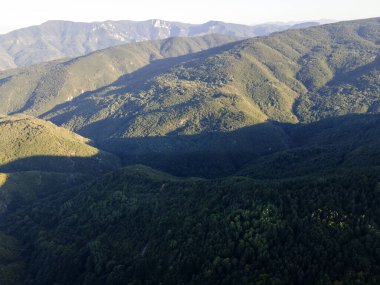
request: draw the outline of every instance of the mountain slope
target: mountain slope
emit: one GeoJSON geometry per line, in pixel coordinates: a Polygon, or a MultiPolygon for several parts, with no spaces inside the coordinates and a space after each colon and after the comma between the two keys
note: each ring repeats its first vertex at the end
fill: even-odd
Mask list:
{"type": "Polygon", "coordinates": [[[0,73],[0,99],[2,103],[0,107],[0,112],[8,114],[22,112],[34,115],[40,115],[57,105],[71,100],[83,93],[106,86],[116,80],[122,75],[130,73],[160,59],[178,57],[215,47],[237,40],[236,37],[212,35],[195,38],[171,38],[165,40],[128,44],[93,53],[86,56],[64,61],[41,64],[22,69],[7,71],[0,73]]]}
{"type": "MultiPolygon", "coordinates": [[[[106,175],[79,187],[52,192],[20,204],[1,216],[0,227],[8,236],[0,236],[7,251],[0,251],[0,269],[12,278],[17,277],[21,285],[24,274],[29,284],[124,284],[127,279],[133,284],[161,282],[167,284],[272,284],[308,284],[351,283],[376,284],[380,281],[380,255],[376,249],[380,247],[380,214],[378,205],[380,201],[380,144],[380,115],[350,115],[302,125],[284,124],[281,128],[291,141],[288,150],[257,158],[235,176],[217,179],[179,178],[142,166],[129,167],[106,175]],[[15,276],[17,270],[26,272],[15,276]]],[[[176,163],[175,168],[183,167],[176,163]]]]}
{"type": "Polygon", "coordinates": [[[191,134],[209,131],[228,131],[270,120],[282,122],[304,122],[339,114],[376,112],[380,92],[379,81],[379,56],[380,24],[379,19],[347,22],[282,33],[267,37],[242,41],[195,55],[181,62],[162,61],[163,68],[157,70],[154,64],[123,77],[109,86],[79,97],[75,100],[64,104],[43,117],[90,136],[92,131],[84,131],[94,125],[99,124],[104,120],[115,120],[118,124],[112,133],[104,133],[109,137],[130,137],[166,135],[170,133],[191,134]],[[339,113],[331,113],[327,102],[336,102],[339,113]],[[307,104],[318,104],[318,108],[305,108],[307,104]],[[365,79],[372,84],[358,84],[365,79]],[[342,92],[333,93],[336,87],[342,92]],[[328,89],[331,96],[324,96],[328,89]],[[317,100],[324,100],[323,104],[317,100]]]}
{"type": "Polygon", "coordinates": [[[7,212],[10,212],[24,205],[28,205],[34,201],[45,198],[45,197],[88,182],[94,179],[94,176],[88,173],[78,172],[73,173],[68,172],[44,171],[21,171],[13,170],[16,172],[0,173],[0,216],[7,212]]]}
{"type": "Polygon", "coordinates": [[[1,110],[6,113],[22,112],[34,114],[92,139],[97,146],[120,155],[126,164],[143,163],[170,171],[179,163],[184,167],[176,175],[186,175],[187,171],[199,170],[196,175],[203,172],[225,175],[237,170],[254,158],[290,148],[292,137],[276,123],[304,123],[352,113],[378,113],[380,93],[379,63],[380,21],[372,19],[338,23],[305,29],[288,31],[265,37],[233,42],[236,38],[215,35],[196,38],[175,38],[159,41],[136,43],[108,49],[68,61],[48,63],[2,73],[0,86],[1,110]],[[219,169],[228,165],[228,169],[219,169]]]}
{"type": "Polygon", "coordinates": [[[255,136],[264,142],[281,142],[281,147],[287,147],[287,136],[275,126],[273,122],[289,123],[310,122],[333,116],[355,113],[377,113],[380,96],[379,63],[378,58],[380,51],[380,19],[370,19],[358,21],[345,22],[300,30],[288,31],[267,37],[245,40],[194,54],[176,61],[166,60],[155,62],[120,78],[108,86],[82,95],[71,101],[56,107],[42,117],[92,139],[101,147],[127,156],[160,154],[165,155],[180,154],[176,150],[186,151],[198,148],[202,152],[213,152],[215,144],[228,148],[235,143],[238,150],[245,153],[257,151],[261,154],[280,149],[271,143],[261,149],[248,144],[244,146],[238,143],[245,141],[243,133],[237,139],[232,135],[229,141],[219,140],[217,133],[239,132],[243,127],[264,126],[267,130],[264,135],[255,136]],[[205,143],[211,137],[217,138],[212,145],[205,143]],[[199,136],[204,136],[205,140],[198,140],[199,136]]]}
{"type": "Polygon", "coordinates": [[[23,115],[10,116],[0,117],[0,128],[2,136],[0,143],[0,170],[3,171],[14,169],[21,170],[41,170],[73,172],[85,172],[98,173],[104,171],[108,168],[110,170],[114,169],[115,159],[112,155],[102,152],[88,144],[89,140],[73,133],[63,128],[58,127],[51,123],[31,117],[23,115]],[[84,167],[74,160],[82,158],[88,160],[88,164],[84,167]],[[62,158],[62,165],[55,165],[54,163],[62,158]],[[48,157],[54,158],[50,162],[48,157]],[[85,169],[90,166],[92,169],[85,169]],[[53,160],[56,156],[56,161],[53,160]]]}
{"type": "MultiPolygon", "coordinates": [[[[40,116],[90,137],[100,147],[120,154],[126,164],[140,162],[187,177],[180,178],[140,165],[127,167],[89,181],[85,175],[95,170],[97,176],[119,165],[117,159],[89,145],[88,140],[44,121],[24,115],[0,118],[0,131],[5,139],[0,141],[0,171],[16,171],[0,174],[0,210],[11,208],[2,214],[0,221],[0,281],[34,285],[63,284],[254,284],[380,284],[380,140],[379,87],[380,19],[370,19],[286,32],[263,38],[240,41],[178,57],[146,61],[149,52],[145,52],[140,68],[130,70],[110,84],[80,95],[61,105],[29,105],[52,110],[40,116]],[[190,175],[225,176],[211,179],[191,178],[190,175]],[[70,175],[61,172],[62,168],[70,170],[70,175]],[[50,169],[61,173],[45,172],[50,169]]],[[[34,94],[36,99],[44,86],[57,86],[50,76],[34,94]]],[[[81,65],[78,80],[91,70],[81,65]]],[[[137,57],[139,53],[135,47],[130,53],[137,57]]]]}
{"type": "Polygon", "coordinates": [[[378,191],[379,168],[365,171],[332,172],[328,175],[279,180],[255,180],[243,177],[233,177],[215,180],[189,179],[179,179],[141,166],[127,168],[107,176],[75,193],[68,193],[49,198],[8,217],[5,227],[24,243],[29,284],[125,284],[126,279],[132,284],[307,284],[353,283],[377,284],[380,278],[379,255],[375,249],[380,246],[379,228],[378,191]]]}
{"type": "Polygon", "coordinates": [[[328,175],[338,169],[350,169],[372,167],[376,167],[380,166],[380,115],[349,115],[340,117],[324,119],[310,124],[286,125],[281,125],[288,137],[289,143],[289,147],[285,150],[271,154],[262,156],[247,163],[242,169],[238,171],[237,175],[249,176],[253,178],[264,179],[276,179],[288,177],[296,177],[308,175],[328,175]]]}
{"type": "Polygon", "coordinates": [[[19,242],[13,238],[0,232],[0,283],[4,285],[20,285],[24,284],[25,279],[24,273],[24,269],[25,265],[22,258],[21,253],[21,246],[19,242]]]}
{"type": "Polygon", "coordinates": [[[2,136],[0,144],[0,213],[20,206],[49,195],[91,180],[96,176],[119,168],[119,160],[111,154],[101,151],[88,144],[89,140],[51,123],[25,115],[15,115],[13,116],[0,116],[0,132],[2,136]]]}
{"type": "MultiPolygon", "coordinates": [[[[131,42],[163,39],[171,37],[201,36],[215,33],[239,37],[251,37],[265,35],[278,31],[293,28],[299,28],[299,25],[273,24],[267,24],[255,26],[248,26],[212,21],[199,25],[195,25],[159,20],[150,20],[141,22],[127,21],[112,21],[88,23],[80,23],[64,21],[49,21],[38,26],[29,27],[14,31],[4,35],[0,35],[0,70],[24,66],[46,61],[70,57],[77,57],[98,50],[131,42]]],[[[305,26],[320,25],[316,22],[304,23],[305,26]]]]}

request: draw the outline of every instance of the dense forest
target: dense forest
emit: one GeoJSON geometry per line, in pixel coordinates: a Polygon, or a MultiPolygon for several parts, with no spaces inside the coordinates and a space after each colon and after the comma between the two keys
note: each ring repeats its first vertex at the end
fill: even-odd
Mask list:
{"type": "Polygon", "coordinates": [[[0,72],[0,109],[0,163],[0,285],[158,284],[380,284],[380,45],[380,19],[376,18],[287,31],[264,37],[243,40],[227,36],[214,35],[136,43],[105,49],[82,57],[43,63],[28,67],[0,72]]]}
{"type": "Polygon", "coordinates": [[[379,168],[367,169],[341,170],[326,176],[313,176],[276,180],[259,180],[243,177],[233,177],[213,180],[191,179],[179,179],[142,167],[131,167],[106,176],[100,180],[74,192],[49,197],[11,215],[3,225],[23,243],[27,264],[26,279],[31,284],[267,284],[377,284],[380,280],[380,254],[379,207],[380,199],[379,168]]]}

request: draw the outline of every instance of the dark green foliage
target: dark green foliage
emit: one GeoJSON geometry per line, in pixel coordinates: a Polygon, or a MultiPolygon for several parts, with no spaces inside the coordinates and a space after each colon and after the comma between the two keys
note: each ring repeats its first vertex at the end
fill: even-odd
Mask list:
{"type": "Polygon", "coordinates": [[[283,124],[271,122],[264,123],[230,132],[209,132],[198,135],[176,135],[136,138],[114,139],[99,142],[98,147],[119,155],[125,165],[142,164],[171,173],[178,176],[219,177],[237,173],[247,175],[251,175],[256,178],[270,178],[287,177],[291,171],[293,175],[300,176],[317,172],[327,173],[336,167],[371,166],[379,165],[380,115],[349,115],[335,118],[331,118],[308,124],[283,124]],[[293,170],[297,168],[298,174],[293,170]]]}
{"type": "Polygon", "coordinates": [[[32,171],[23,172],[19,171],[14,173],[0,174],[0,181],[1,177],[5,180],[0,182],[0,215],[7,211],[12,211],[22,206],[27,205],[35,201],[51,194],[67,190],[69,188],[85,183],[94,179],[94,175],[79,173],[52,172],[32,171]]]}
{"type": "Polygon", "coordinates": [[[18,241],[11,237],[4,234],[5,233],[0,232],[0,284],[5,285],[20,285],[24,284],[24,269],[25,265],[23,262],[21,255],[21,247],[18,241]]]}
{"type": "Polygon", "coordinates": [[[380,165],[380,115],[350,115],[334,118],[325,119],[311,124],[285,125],[281,126],[287,136],[288,146],[285,151],[276,152],[272,154],[260,156],[259,158],[252,158],[248,165],[237,173],[241,175],[247,175],[256,178],[267,179],[291,177],[317,173],[321,175],[327,175],[338,168],[374,167],[380,165]]]}
{"type": "Polygon", "coordinates": [[[122,158],[125,165],[144,164],[173,174],[179,176],[190,176],[211,177],[231,175],[254,159],[266,154],[283,150],[289,148],[289,137],[281,127],[271,123],[266,123],[244,128],[231,132],[212,132],[196,135],[183,135],[175,134],[168,136],[116,139],[107,140],[103,142],[99,142],[99,147],[113,153],[117,154],[122,158]]]}
{"type": "MultiPolygon", "coordinates": [[[[39,172],[0,174],[1,206],[10,208],[0,218],[1,241],[5,246],[0,248],[0,270],[11,276],[25,264],[25,285],[63,284],[376,284],[380,283],[380,120],[378,112],[379,19],[370,19],[277,34],[267,38],[242,41],[195,54],[157,60],[145,66],[144,59],[139,70],[132,70],[110,85],[85,94],[52,110],[44,116],[92,138],[98,146],[120,155],[125,164],[143,163],[183,177],[179,178],[142,166],[130,166],[73,188],[71,186],[82,183],[86,176],[77,176],[78,183],[65,180],[65,175],[39,172]],[[8,262],[17,264],[14,268],[2,265],[8,262]],[[16,183],[19,174],[25,180],[16,183]],[[208,178],[189,178],[195,175],[208,178]],[[52,180],[60,184],[57,188],[52,180]]],[[[13,152],[2,151],[2,170],[31,170],[29,153],[44,150],[43,156],[32,155],[34,165],[61,170],[71,165],[91,172],[92,164],[118,167],[117,161],[86,144],[86,140],[67,132],[64,138],[46,139],[52,136],[36,136],[45,124],[37,120],[38,127],[17,129],[14,121],[6,119],[3,124],[11,135],[1,142],[13,152]],[[52,157],[58,140],[65,147],[63,152],[80,151],[76,157],[52,157]]],[[[164,52],[173,51],[171,41],[161,45],[164,52]]],[[[91,66],[77,65],[89,70],[91,66]]]]}
{"type": "MultiPolygon", "coordinates": [[[[21,205],[4,215],[0,229],[18,239],[23,244],[23,255],[27,271],[26,284],[250,284],[377,284],[380,280],[380,237],[378,205],[380,201],[379,120],[378,115],[357,115],[325,120],[299,126],[285,125],[279,127],[287,137],[288,149],[254,159],[236,176],[217,179],[178,178],[141,166],[130,167],[107,175],[94,182],[66,191],[54,192],[27,205],[21,205]]],[[[248,129],[236,134],[254,140],[256,132],[248,129]]],[[[228,161],[218,160],[217,166],[227,171],[232,169],[228,161]]],[[[179,162],[171,169],[195,171],[179,162]]],[[[237,152],[243,160],[248,158],[243,152],[237,152]]],[[[155,161],[163,168],[168,167],[161,161],[155,161]]],[[[211,171],[206,168],[199,171],[211,171]]]]}
{"type": "Polygon", "coordinates": [[[46,199],[12,215],[6,228],[25,244],[25,254],[28,265],[30,284],[250,284],[331,284],[335,282],[362,284],[377,284],[380,280],[380,244],[379,217],[380,189],[377,185],[380,169],[347,171],[326,176],[313,176],[295,179],[272,181],[262,181],[241,177],[212,180],[187,179],[181,180],[141,167],[133,167],[112,174],[73,195],[67,194],[46,199]]]}

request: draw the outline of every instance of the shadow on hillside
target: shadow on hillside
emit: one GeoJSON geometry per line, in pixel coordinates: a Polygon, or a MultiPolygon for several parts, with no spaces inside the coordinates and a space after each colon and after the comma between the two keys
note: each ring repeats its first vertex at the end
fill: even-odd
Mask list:
{"type": "Polygon", "coordinates": [[[89,157],[74,157],[52,156],[32,156],[27,158],[23,158],[0,166],[0,215],[5,212],[16,209],[22,206],[27,205],[38,199],[57,193],[71,189],[80,185],[91,181],[103,174],[116,170],[121,167],[119,159],[110,154],[101,152],[96,155],[89,157]]]}
{"type": "MultiPolygon", "coordinates": [[[[229,132],[214,132],[192,135],[170,134],[165,136],[99,140],[95,143],[101,148],[118,155],[123,161],[123,165],[143,164],[179,176],[219,177],[237,174],[262,179],[275,179],[312,174],[322,170],[327,173],[342,165],[346,167],[380,167],[380,115],[348,115],[324,120],[315,123],[294,125],[274,122],[269,122],[229,132]]],[[[40,180],[40,174],[16,183],[3,179],[0,189],[11,188],[17,190],[11,196],[0,192],[0,212],[5,211],[4,207],[22,205],[26,204],[37,197],[43,197],[72,186],[76,183],[87,181],[89,177],[97,177],[102,174],[120,168],[119,161],[107,153],[102,152],[92,157],[70,157],[36,156],[22,159],[0,166],[0,173],[42,172],[54,174],[40,180]]],[[[100,126],[94,125],[95,130],[100,126]]]]}
{"type": "MultiPolygon", "coordinates": [[[[366,64],[348,72],[344,73],[342,73],[338,72],[326,85],[327,86],[340,85],[345,83],[350,80],[354,80],[359,78],[365,75],[367,75],[371,72],[373,72],[380,68],[380,55],[378,55],[374,60],[366,64]]],[[[365,87],[367,87],[368,83],[366,81],[365,83],[365,87]]]]}
{"type": "Polygon", "coordinates": [[[0,166],[0,172],[7,173],[15,172],[36,171],[63,173],[81,173],[95,176],[112,171],[120,167],[119,160],[115,157],[109,154],[103,153],[102,152],[98,154],[90,157],[48,156],[33,156],[16,160],[0,166]]]}
{"type": "Polygon", "coordinates": [[[228,51],[241,42],[240,41],[230,43],[217,47],[194,53],[184,55],[177,57],[172,57],[163,59],[153,60],[147,65],[131,73],[123,75],[118,79],[106,87],[112,86],[117,87],[123,87],[128,83],[127,91],[133,90],[137,87],[142,87],[144,82],[158,75],[168,71],[177,64],[185,64],[196,60],[201,61],[207,58],[216,54],[219,54],[224,51],[228,51]]]}
{"type": "Polygon", "coordinates": [[[185,135],[174,133],[165,136],[107,139],[101,139],[96,135],[98,130],[102,130],[102,136],[109,131],[110,135],[115,132],[113,126],[120,126],[120,122],[110,119],[106,119],[83,129],[80,133],[93,139],[98,147],[115,154],[122,158],[124,165],[143,164],[165,171],[178,176],[197,176],[210,177],[231,175],[250,163],[263,156],[293,148],[318,147],[324,146],[330,148],[343,149],[350,151],[363,145],[380,142],[380,115],[349,115],[340,117],[332,118],[309,124],[292,124],[273,122],[268,122],[229,132],[211,132],[194,135],[185,135]],[[106,126],[111,126],[111,129],[106,130],[106,126]]]}
{"type": "Polygon", "coordinates": [[[281,128],[271,123],[265,123],[229,132],[211,132],[193,135],[170,134],[166,136],[144,137],[113,139],[100,140],[96,141],[97,146],[119,156],[125,165],[138,164],[144,164],[154,168],[162,170],[178,176],[191,176],[210,177],[231,175],[233,173],[251,160],[262,155],[283,150],[291,146],[287,136],[281,128]]]}
{"type": "MultiPolygon", "coordinates": [[[[120,122],[109,118],[91,125],[79,133],[92,139],[97,147],[120,157],[124,165],[143,164],[179,176],[219,177],[231,175],[268,155],[299,148],[316,148],[329,149],[330,153],[343,150],[343,154],[355,150],[358,155],[370,155],[359,149],[363,145],[370,145],[372,156],[380,144],[380,115],[348,115],[306,124],[292,124],[273,122],[268,122],[228,132],[208,132],[195,135],[185,135],[177,133],[172,133],[165,136],[127,138],[101,139],[115,132],[112,126],[120,126],[120,122]],[[101,137],[96,136],[101,133],[101,137]]],[[[82,173],[96,176],[116,169],[120,167],[118,160],[105,152],[101,152],[97,155],[92,157],[70,157],[36,156],[22,159],[0,166],[0,172],[39,171],[70,173],[82,173]]],[[[379,156],[369,157],[372,161],[380,160],[380,152],[379,156]]]]}

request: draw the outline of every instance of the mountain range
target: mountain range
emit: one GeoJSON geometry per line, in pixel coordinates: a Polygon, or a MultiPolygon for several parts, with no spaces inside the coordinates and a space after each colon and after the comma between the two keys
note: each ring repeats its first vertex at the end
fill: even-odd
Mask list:
{"type": "Polygon", "coordinates": [[[165,58],[173,58],[219,46],[229,42],[236,41],[235,37],[216,35],[208,35],[203,37],[183,38],[173,38],[162,40],[128,44],[107,49],[89,54],[89,55],[71,59],[38,64],[28,67],[1,72],[0,78],[0,96],[3,103],[0,107],[0,112],[6,114],[23,112],[36,116],[48,111],[57,105],[71,100],[85,92],[100,88],[110,84],[126,73],[130,73],[139,69],[153,61],[165,58]]]}
{"type": "Polygon", "coordinates": [[[182,154],[192,158],[196,153],[213,152],[219,157],[228,150],[232,153],[248,150],[252,157],[288,147],[290,139],[277,123],[287,124],[314,122],[326,118],[356,113],[375,114],[379,112],[380,81],[379,76],[379,19],[365,20],[332,24],[298,30],[292,30],[269,36],[244,40],[223,36],[214,35],[188,38],[178,38],[129,44],[103,50],[78,58],[7,71],[0,74],[0,96],[2,101],[1,112],[8,114],[22,112],[51,121],[93,140],[97,146],[122,156],[131,163],[147,163],[152,155],[169,158],[182,154]],[[260,140],[252,140],[252,131],[244,132],[244,128],[252,127],[259,132],[260,140]]]}
{"type": "Polygon", "coordinates": [[[260,284],[380,284],[380,61],[380,17],[283,31],[269,35],[245,39],[246,35],[206,35],[135,42],[95,51],[79,57],[51,61],[0,72],[0,147],[0,283],[7,285],[30,284],[260,284]]]}
{"type": "Polygon", "coordinates": [[[213,21],[197,25],[153,19],[145,21],[111,21],[86,23],[63,21],[49,21],[39,25],[13,31],[0,36],[0,70],[26,66],[32,64],[64,58],[78,57],[100,49],[133,42],[163,39],[171,37],[198,36],[209,34],[220,34],[245,38],[266,35],[275,32],[293,28],[295,29],[310,26],[319,25],[319,22],[309,22],[294,24],[279,23],[250,26],[213,21]]]}

